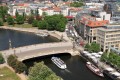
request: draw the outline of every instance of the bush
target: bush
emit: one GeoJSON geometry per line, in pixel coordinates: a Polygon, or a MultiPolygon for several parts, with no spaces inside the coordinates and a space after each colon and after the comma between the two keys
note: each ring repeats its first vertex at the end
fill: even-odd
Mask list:
{"type": "Polygon", "coordinates": [[[10,66],[14,69],[16,73],[21,73],[25,71],[26,71],[27,68],[25,64],[17,60],[17,57],[14,55],[10,55],[7,60],[9,66],[10,66]]]}
{"type": "Polygon", "coordinates": [[[27,68],[25,64],[19,61],[17,61],[16,64],[15,70],[17,73],[21,73],[27,70],[27,68]]]}
{"type": "Polygon", "coordinates": [[[1,53],[0,54],[0,64],[4,63],[5,61],[1,53]]]}
{"type": "Polygon", "coordinates": [[[38,25],[38,21],[37,20],[33,20],[32,25],[33,27],[37,27],[38,25]]]}

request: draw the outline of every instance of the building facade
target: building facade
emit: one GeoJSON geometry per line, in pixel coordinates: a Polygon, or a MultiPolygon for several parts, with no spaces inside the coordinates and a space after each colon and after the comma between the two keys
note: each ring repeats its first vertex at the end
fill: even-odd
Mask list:
{"type": "Polygon", "coordinates": [[[101,48],[103,51],[107,51],[109,48],[113,48],[117,50],[120,50],[120,25],[111,25],[113,24],[105,26],[101,28],[98,28],[97,31],[97,43],[99,43],[101,47],[101,48]]]}

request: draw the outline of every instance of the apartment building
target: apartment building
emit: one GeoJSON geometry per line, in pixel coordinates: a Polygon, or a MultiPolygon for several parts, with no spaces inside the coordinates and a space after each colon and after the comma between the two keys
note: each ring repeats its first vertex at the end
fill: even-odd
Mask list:
{"type": "Polygon", "coordinates": [[[119,24],[115,25],[113,24],[109,24],[111,25],[107,25],[101,28],[98,28],[97,31],[97,43],[99,43],[101,47],[102,52],[103,51],[107,51],[109,48],[113,48],[117,50],[120,50],[120,25],[119,24]]]}
{"type": "Polygon", "coordinates": [[[87,43],[90,43],[94,41],[95,43],[97,38],[96,32],[97,34],[97,29],[100,27],[104,26],[104,25],[109,23],[110,19],[110,15],[112,14],[107,14],[106,12],[102,12],[97,10],[95,11],[91,11],[87,14],[88,13],[84,13],[80,14],[81,13],[78,14],[76,19],[75,20],[77,21],[75,21],[79,30],[78,32],[82,37],[84,39],[87,41],[89,42],[87,43]]]}

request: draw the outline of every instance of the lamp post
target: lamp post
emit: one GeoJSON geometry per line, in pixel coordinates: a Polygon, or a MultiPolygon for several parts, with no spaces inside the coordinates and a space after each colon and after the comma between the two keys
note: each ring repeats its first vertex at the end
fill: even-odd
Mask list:
{"type": "Polygon", "coordinates": [[[12,48],[11,41],[9,38],[9,49],[11,49],[12,48]]]}
{"type": "Polygon", "coordinates": [[[13,48],[14,50],[14,56],[16,51],[15,48],[15,47],[13,48]]]}

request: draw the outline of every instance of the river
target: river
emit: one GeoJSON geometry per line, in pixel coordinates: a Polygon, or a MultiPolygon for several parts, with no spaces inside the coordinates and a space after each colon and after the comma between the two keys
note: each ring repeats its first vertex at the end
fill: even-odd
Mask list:
{"type": "Polygon", "coordinates": [[[61,77],[65,80],[112,80],[106,76],[104,77],[106,78],[102,78],[97,76],[93,73],[87,68],[85,63],[87,62],[81,57],[79,56],[72,56],[68,54],[59,54],[57,55],[53,55],[45,56],[32,59],[30,59],[23,62],[28,66],[28,68],[32,66],[33,66],[34,62],[37,62],[44,61],[45,65],[46,65],[51,69],[53,69],[51,70],[57,74],[57,75],[61,77]],[[56,56],[62,58],[60,59],[64,60],[67,66],[67,69],[63,70],[59,69],[51,60],[51,58],[52,56],[56,56]]]}
{"type": "MultiPolygon", "coordinates": [[[[61,54],[57,55],[52,55],[41,57],[36,58],[24,61],[24,62],[28,67],[29,70],[29,67],[33,66],[33,63],[36,62],[44,61],[45,64],[56,73],[56,75],[60,76],[61,77],[65,80],[111,80],[111,79],[104,77],[106,78],[101,78],[97,76],[88,69],[87,68],[85,64],[85,60],[84,60],[79,56],[72,56],[69,54],[61,54]],[[63,60],[64,60],[67,65],[67,69],[66,70],[62,70],[60,69],[50,60],[52,56],[57,56],[61,58],[63,60]]],[[[40,37],[32,33],[22,32],[17,31],[9,30],[0,29],[0,50],[1,50],[9,49],[9,39],[11,39],[12,47],[17,47],[29,45],[41,43],[55,42],[56,40],[52,39],[54,38],[48,37],[50,38],[46,37],[47,38],[40,37]]]]}
{"type": "Polygon", "coordinates": [[[50,37],[41,37],[34,34],[33,33],[23,32],[11,30],[0,29],[0,50],[4,50],[9,49],[9,38],[11,41],[12,49],[14,47],[18,47],[30,45],[35,44],[44,43],[55,42],[59,41],[55,39],[49,36],[50,37]]]}

